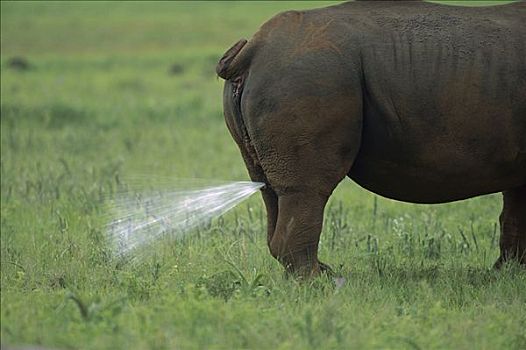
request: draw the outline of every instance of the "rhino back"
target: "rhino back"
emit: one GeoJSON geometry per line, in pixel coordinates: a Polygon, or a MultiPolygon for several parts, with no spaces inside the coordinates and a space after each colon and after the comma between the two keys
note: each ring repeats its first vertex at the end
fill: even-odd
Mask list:
{"type": "Polygon", "coordinates": [[[476,195],[494,192],[526,182],[526,28],[526,3],[479,8],[458,7],[421,3],[391,4],[382,7],[365,3],[360,6],[348,6],[355,29],[362,33],[361,51],[364,80],[364,123],[361,149],[350,176],[366,188],[388,197],[408,201],[434,203],[466,198],[476,195]]]}

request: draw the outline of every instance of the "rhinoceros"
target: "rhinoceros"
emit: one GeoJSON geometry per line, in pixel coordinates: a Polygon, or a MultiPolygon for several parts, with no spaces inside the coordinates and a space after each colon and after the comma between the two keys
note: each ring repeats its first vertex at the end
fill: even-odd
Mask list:
{"type": "Polygon", "coordinates": [[[269,251],[289,272],[309,276],[331,269],[318,260],[317,254],[325,204],[339,182],[348,177],[366,189],[384,197],[412,203],[444,203],[497,192],[503,192],[503,209],[500,218],[500,254],[495,267],[510,259],[526,262],[526,2],[486,7],[461,7],[422,2],[350,2],[320,9],[282,12],[266,22],[249,41],[242,39],[225,53],[216,67],[217,74],[224,79],[223,107],[227,127],[239,147],[251,179],[266,183],[262,193],[267,213],[269,251]]]}

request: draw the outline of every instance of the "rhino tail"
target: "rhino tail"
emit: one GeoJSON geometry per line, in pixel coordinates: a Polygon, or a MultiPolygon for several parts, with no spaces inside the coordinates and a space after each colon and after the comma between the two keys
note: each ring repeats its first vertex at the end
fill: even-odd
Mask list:
{"type": "Polygon", "coordinates": [[[231,80],[231,79],[241,75],[245,72],[249,65],[253,56],[255,48],[254,41],[249,42],[245,39],[241,39],[229,49],[225,53],[219,61],[216,67],[216,72],[218,76],[226,80],[231,80]]]}

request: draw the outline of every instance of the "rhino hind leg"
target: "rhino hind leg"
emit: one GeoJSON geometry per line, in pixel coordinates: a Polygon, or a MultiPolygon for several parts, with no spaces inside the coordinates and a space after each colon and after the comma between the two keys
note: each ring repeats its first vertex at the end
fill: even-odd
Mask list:
{"type": "Polygon", "coordinates": [[[283,264],[287,271],[296,275],[308,277],[312,275],[316,275],[324,271],[330,271],[328,265],[321,263],[318,259],[317,253],[319,240],[322,227],[324,210],[328,197],[312,192],[304,191],[288,195],[280,196],[278,200],[278,218],[274,234],[270,242],[269,246],[271,254],[279,261],[283,264]]]}
{"type": "Polygon", "coordinates": [[[313,132],[308,144],[297,145],[298,135],[307,134],[292,128],[287,130],[288,136],[281,142],[266,143],[270,138],[262,137],[264,141],[259,143],[260,149],[266,150],[271,149],[270,153],[260,152],[268,187],[276,193],[277,203],[267,195],[266,201],[270,225],[273,221],[276,207],[277,209],[277,220],[273,229],[269,224],[269,248],[271,255],[279,261],[289,273],[302,277],[308,277],[331,271],[329,266],[318,260],[318,247],[322,228],[325,206],[331,194],[338,184],[346,175],[351,167],[358,149],[360,140],[359,136],[346,138],[346,134],[359,134],[359,127],[352,133],[342,133],[340,128],[329,134],[313,132]]]}
{"type": "Polygon", "coordinates": [[[262,195],[264,202],[267,214],[267,244],[270,246],[273,236],[277,222],[278,214],[278,197],[272,189],[267,187],[262,190],[262,195]]]}
{"type": "Polygon", "coordinates": [[[501,232],[500,241],[500,256],[495,264],[495,268],[500,268],[506,261],[515,260],[526,266],[526,186],[521,187],[503,192],[503,208],[499,219],[501,232]]]}
{"type": "Polygon", "coordinates": [[[266,202],[269,221],[269,248],[271,255],[279,261],[289,273],[299,276],[308,277],[317,275],[321,272],[332,272],[329,266],[319,261],[318,256],[318,247],[322,228],[325,206],[331,194],[341,180],[346,176],[358,150],[359,136],[346,141],[345,136],[334,132],[327,137],[311,136],[315,140],[331,140],[321,145],[314,141],[310,144],[296,147],[296,129],[288,129],[289,134],[285,142],[267,144],[261,149],[272,148],[269,156],[261,158],[267,170],[265,174],[268,186],[272,190],[275,197],[267,195],[266,202]],[[277,208],[277,220],[274,227],[270,225],[275,221],[277,208]],[[302,150],[293,153],[294,148],[302,150]],[[267,162],[272,158],[274,162],[267,162]]]}
{"type": "MultiPolygon", "coordinates": [[[[274,190],[268,185],[261,190],[261,192],[267,214],[267,243],[270,245],[276,226],[278,214],[278,197],[274,190]]],[[[240,149],[251,179],[253,181],[260,182],[268,184],[268,181],[260,166],[256,165],[247,148],[243,146],[240,149]]]]}

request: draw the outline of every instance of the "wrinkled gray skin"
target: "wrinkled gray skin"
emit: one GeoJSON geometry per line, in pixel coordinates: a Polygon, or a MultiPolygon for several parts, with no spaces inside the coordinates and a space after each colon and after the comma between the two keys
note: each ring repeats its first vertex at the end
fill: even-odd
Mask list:
{"type": "Polygon", "coordinates": [[[270,251],[289,271],[304,275],[316,274],[328,268],[317,259],[317,250],[326,202],[337,185],[346,175],[368,190],[388,198],[415,203],[443,203],[503,191],[504,205],[501,217],[501,254],[496,266],[511,258],[526,261],[526,2],[492,7],[457,7],[419,2],[353,2],[321,9],[281,13],[265,23],[249,42],[242,40],[225,53],[217,68],[218,75],[226,79],[224,94],[224,111],[227,125],[242,154],[252,180],[266,182],[263,195],[268,215],[268,242],[270,251]]]}

